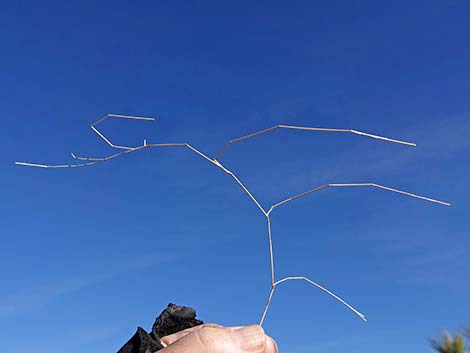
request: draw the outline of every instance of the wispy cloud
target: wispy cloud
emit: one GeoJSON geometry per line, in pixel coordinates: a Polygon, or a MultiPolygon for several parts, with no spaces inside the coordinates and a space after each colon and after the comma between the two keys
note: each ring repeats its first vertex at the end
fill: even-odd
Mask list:
{"type": "Polygon", "coordinates": [[[407,255],[399,261],[392,265],[396,272],[400,274],[398,280],[403,283],[424,286],[446,288],[450,290],[453,288],[458,291],[470,288],[470,285],[463,279],[468,277],[469,272],[467,259],[470,257],[470,251],[456,244],[445,247],[435,248],[434,251],[426,251],[418,252],[413,255],[407,255]]]}
{"type": "Polygon", "coordinates": [[[48,304],[61,297],[115,278],[137,270],[151,267],[164,262],[174,261],[180,259],[183,255],[176,254],[172,255],[148,254],[139,257],[126,263],[122,263],[116,267],[111,271],[107,271],[82,275],[74,275],[39,285],[24,288],[8,295],[0,299],[0,317],[11,317],[16,315],[23,314],[48,304]]]}
{"type": "Polygon", "coordinates": [[[426,230],[426,236],[413,236],[406,232],[396,232],[377,234],[366,234],[363,239],[372,242],[377,242],[381,245],[375,248],[381,255],[381,269],[387,272],[387,277],[394,282],[403,285],[407,285],[454,289],[460,291],[464,288],[470,288],[468,281],[462,281],[463,278],[467,278],[469,274],[468,258],[470,258],[470,249],[466,246],[461,246],[469,240],[465,233],[461,237],[455,234],[443,233],[438,230],[426,230]]]}
{"type": "MultiPolygon", "coordinates": [[[[372,126],[366,131],[411,141],[418,143],[416,148],[390,145],[379,141],[367,141],[357,137],[357,143],[353,143],[350,147],[334,154],[329,158],[323,158],[321,161],[296,157],[295,144],[291,144],[282,161],[276,161],[268,165],[261,163],[237,175],[246,182],[248,188],[260,197],[261,202],[265,198],[288,196],[325,183],[342,182],[376,182],[390,176],[397,178],[396,187],[400,185],[400,179],[410,179],[410,172],[416,172],[416,166],[425,166],[434,167],[440,163],[444,163],[457,154],[470,149],[470,119],[464,116],[458,116],[435,121],[410,125],[400,131],[387,132],[377,131],[372,126]],[[257,169],[262,165],[264,169],[257,169]]],[[[340,128],[360,128],[355,126],[332,126],[340,128]]],[[[295,126],[295,121],[284,122],[295,126]]],[[[238,173],[238,166],[233,166],[233,170],[238,173]]],[[[330,138],[338,138],[337,135],[331,135],[330,138]]],[[[285,135],[294,133],[284,131],[285,135]]],[[[312,140],[317,140],[312,134],[312,140]]],[[[302,136],[303,141],[308,137],[302,136]]],[[[241,170],[245,169],[242,164],[241,170]]]]}
{"type": "Polygon", "coordinates": [[[395,135],[401,136],[417,143],[417,147],[397,153],[396,149],[388,149],[385,153],[379,148],[371,149],[360,144],[345,151],[334,158],[320,170],[316,168],[306,167],[306,172],[299,175],[292,176],[288,182],[291,187],[313,180],[319,180],[323,182],[331,182],[348,175],[355,179],[373,176],[379,178],[391,173],[396,174],[402,173],[417,163],[445,160],[457,153],[470,148],[470,119],[462,117],[456,117],[451,119],[445,119],[438,123],[426,124],[411,126],[395,135]]]}
{"type": "Polygon", "coordinates": [[[43,285],[34,287],[26,288],[10,295],[6,298],[1,299],[0,304],[0,317],[8,317],[27,312],[34,309],[34,308],[42,306],[54,300],[63,295],[74,292],[83,288],[96,284],[113,277],[113,274],[99,274],[80,277],[65,278],[51,283],[47,283],[43,285]]]}
{"type": "Polygon", "coordinates": [[[119,327],[111,325],[88,325],[85,327],[65,328],[55,335],[35,337],[30,335],[30,339],[6,340],[5,344],[2,341],[2,350],[7,353],[11,352],[28,351],[37,352],[60,353],[66,351],[71,353],[76,352],[83,352],[85,347],[93,345],[101,341],[107,341],[111,339],[120,331],[119,327]]]}

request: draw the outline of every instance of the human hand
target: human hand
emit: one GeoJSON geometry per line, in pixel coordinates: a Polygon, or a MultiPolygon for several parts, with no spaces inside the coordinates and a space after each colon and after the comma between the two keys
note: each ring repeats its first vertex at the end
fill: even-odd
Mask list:
{"type": "Polygon", "coordinates": [[[256,325],[237,327],[225,327],[213,324],[206,324],[188,329],[162,338],[161,341],[166,348],[158,352],[165,353],[278,353],[278,349],[274,340],[265,334],[264,330],[260,326],[256,325]]]}

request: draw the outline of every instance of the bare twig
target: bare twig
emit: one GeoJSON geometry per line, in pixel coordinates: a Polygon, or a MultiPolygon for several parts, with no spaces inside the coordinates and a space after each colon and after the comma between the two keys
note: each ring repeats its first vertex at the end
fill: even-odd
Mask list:
{"type": "Polygon", "coordinates": [[[373,183],[326,184],[306,191],[288,198],[271,206],[268,211],[264,208],[234,172],[226,168],[218,159],[226,150],[231,144],[254,137],[278,129],[330,132],[350,133],[389,142],[410,146],[417,146],[413,143],[407,142],[367,133],[355,130],[343,129],[318,128],[283,125],[279,125],[244,136],[234,139],[226,143],[213,159],[191,145],[187,143],[147,143],[146,139],[143,140],[143,145],[135,147],[122,146],[113,144],[105,135],[98,130],[96,126],[108,118],[114,118],[151,121],[156,119],[151,118],[121,115],[109,114],[91,124],[91,129],[103,140],[110,146],[123,151],[104,157],[80,157],[72,153],[72,158],[83,163],[53,165],[24,162],[14,162],[18,165],[42,168],[70,168],[91,166],[105,162],[124,155],[148,148],[163,147],[183,147],[188,149],[220,169],[231,177],[241,188],[266,218],[269,247],[269,254],[271,274],[271,289],[259,324],[262,325],[266,317],[275,290],[278,285],[291,280],[302,280],[322,290],[343,304],[366,322],[365,316],[341,298],[329,290],[310,279],[306,277],[300,276],[286,277],[277,281],[275,279],[275,268],[270,214],[275,208],[294,200],[329,187],[373,187],[415,198],[443,205],[450,206],[449,203],[373,183]]]}
{"type": "Polygon", "coordinates": [[[350,133],[376,139],[399,144],[415,147],[416,145],[415,143],[407,142],[399,140],[371,134],[355,130],[347,129],[322,128],[306,127],[285,125],[278,125],[262,130],[228,141],[216,155],[213,159],[218,159],[232,144],[255,137],[262,134],[278,129],[285,129],[307,131],[329,132],[344,133],[350,133]]]}
{"type": "MultiPolygon", "coordinates": [[[[104,121],[109,118],[128,119],[134,120],[149,121],[154,121],[155,119],[156,118],[148,117],[127,116],[125,115],[108,114],[103,117],[92,124],[90,126],[92,130],[110,146],[114,148],[128,150],[130,150],[134,148],[130,147],[115,145],[99,131],[96,127],[96,126],[104,121]]],[[[146,144],[144,141],[144,145],[146,144]]]]}
{"type": "Polygon", "coordinates": [[[423,200],[447,206],[451,206],[451,204],[449,203],[427,197],[422,196],[415,194],[392,188],[378,184],[372,183],[357,183],[341,184],[335,183],[337,184],[326,184],[319,187],[314,188],[288,198],[273,205],[272,205],[268,211],[268,215],[276,208],[282,205],[294,200],[308,195],[326,188],[331,187],[373,187],[396,193],[423,200]]]}

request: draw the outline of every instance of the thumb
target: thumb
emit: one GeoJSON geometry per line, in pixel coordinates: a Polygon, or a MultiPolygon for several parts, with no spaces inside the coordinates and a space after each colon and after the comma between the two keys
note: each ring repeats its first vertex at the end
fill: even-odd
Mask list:
{"type": "Polygon", "coordinates": [[[273,340],[265,334],[263,329],[258,324],[239,328],[211,327],[204,327],[189,334],[178,340],[161,351],[161,353],[278,353],[277,347],[273,340]]]}

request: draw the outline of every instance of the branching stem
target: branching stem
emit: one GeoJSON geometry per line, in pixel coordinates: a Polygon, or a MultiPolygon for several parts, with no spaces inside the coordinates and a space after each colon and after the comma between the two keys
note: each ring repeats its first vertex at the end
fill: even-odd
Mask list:
{"type": "Polygon", "coordinates": [[[366,322],[365,316],[344,300],[323,286],[304,276],[291,276],[275,281],[275,272],[271,223],[271,214],[273,210],[287,203],[326,188],[335,187],[372,187],[443,205],[450,206],[449,203],[397,189],[373,183],[352,183],[346,184],[332,183],[320,186],[292,196],[273,205],[267,211],[253,195],[235,173],[225,167],[218,159],[227,149],[232,144],[264,134],[277,129],[341,133],[349,133],[408,146],[417,146],[413,143],[371,134],[355,130],[345,129],[319,128],[284,125],[278,125],[247,135],[231,140],[212,158],[208,156],[188,143],[148,143],[144,138],[143,145],[135,147],[122,146],[113,144],[103,133],[98,130],[97,125],[109,118],[154,121],[154,118],[109,114],[94,122],[90,127],[95,133],[110,146],[123,151],[104,157],[80,157],[72,153],[72,158],[83,163],[53,165],[23,162],[14,162],[18,165],[41,168],[73,168],[90,166],[105,162],[124,155],[148,148],[165,147],[185,147],[222,170],[226,174],[230,175],[266,218],[269,247],[269,254],[271,277],[271,286],[269,295],[259,325],[263,325],[277,286],[288,281],[299,280],[304,281],[320,289],[344,305],[366,322]]]}

